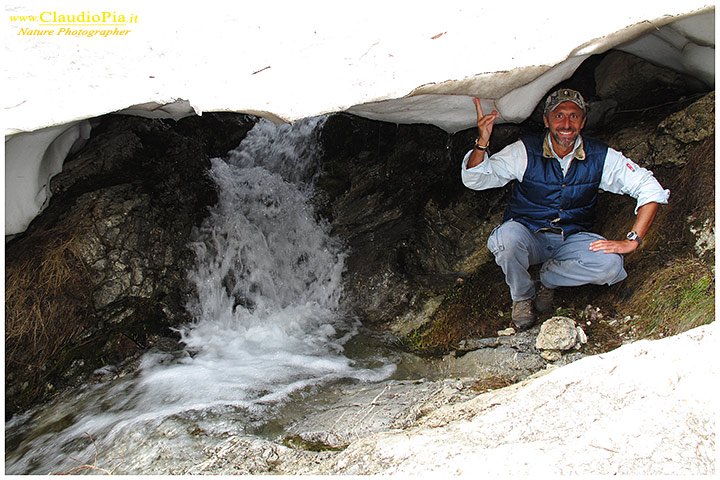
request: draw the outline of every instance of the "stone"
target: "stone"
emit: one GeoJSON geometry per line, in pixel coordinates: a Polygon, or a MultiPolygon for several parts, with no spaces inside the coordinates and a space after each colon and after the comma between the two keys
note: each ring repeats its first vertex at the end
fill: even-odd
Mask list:
{"type": "Polygon", "coordinates": [[[678,141],[684,144],[688,144],[701,141],[715,134],[715,124],[714,120],[715,112],[715,93],[711,92],[692,104],[688,108],[670,115],[657,126],[659,130],[671,136],[678,141]]]}
{"type": "Polygon", "coordinates": [[[484,348],[471,351],[459,357],[448,355],[444,357],[438,366],[440,372],[449,377],[463,377],[470,376],[480,379],[493,377],[505,379],[510,382],[519,381],[535,373],[545,367],[545,364],[539,356],[537,351],[523,351],[508,345],[501,345],[494,348],[484,348]]]}
{"type": "Polygon", "coordinates": [[[413,423],[419,418],[445,404],[468,399],[475,395],[470,387],[475,380],[456,381],[449,379],[435,382],[415,381],[388,381],[371,385],[358,385],[342,387],[335,392],[329,392],[328,397],[336,399],[331,408],[320,408],[295,422],[286,429],[285,437],[291,439],[296,437],[307,443],[335,449],[343,447],[360,438],[391,429],[403,428],[413,423]]]}
{"type": "Polygon", "coordinates": [[[580,349],[582,345],[586,344],[588,342],[588,338],[586,334],[583,329],[579,326],[576,327],[577,335],[577,342],[575,346],[576,349],[580,349]]]}
{"type": "Polygon", "coordinates": [[[536,340],[536,348],[543,350],[569,350],[576,346],[578,335],[575,321],[567,317],[553,317],[542,324],[536,340]]]}
{"type": "Polygon", "coordinates": [[[562,357],[562,352],[558,350],[543,350],[540,352],[540,356],[545,360],[549,362],[555,362],[561,359],[562,357]]]}
{"type": "Polygon", "coordinates": [[[614,100],[628,108],[642,108],[660,103],[665,99],[677,96],[677,92],[683,92],[688,90],[689,86],[696,85],[697,81],[670,69],[652,64],[635,55],[619,51],[613,51],[604,57],[595,70],[596,91],[601,98],[614,100]]]}

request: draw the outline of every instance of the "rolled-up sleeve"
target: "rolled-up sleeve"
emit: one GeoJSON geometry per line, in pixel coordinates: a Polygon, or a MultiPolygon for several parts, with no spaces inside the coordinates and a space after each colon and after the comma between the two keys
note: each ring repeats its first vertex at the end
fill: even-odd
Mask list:
{"type": "Polygon", "coordinates": [[[467,164],[472,151],[468,151],[463,159],[461,169],[461,176],[464,186],[474,190],[482,190],[501,187],[513,180],[521,181],[527,166],[527,154],[523,143],[519,141],[505,147],[499,152],[491,156],[485,155],[484,161],[475,167],[467,168],[467,164]]]}
{"type": "Polygon", "coordinates": [[[667,204],[669,199],[670,191],[662,187],[651,171],[638,165],[614,149],[608,147],[602,178],[599,187],[603,190],[613,193],[629,195],[637,200],[635,212],[642,206],[651,202],[656,202],[662,204],[667,204]]]}

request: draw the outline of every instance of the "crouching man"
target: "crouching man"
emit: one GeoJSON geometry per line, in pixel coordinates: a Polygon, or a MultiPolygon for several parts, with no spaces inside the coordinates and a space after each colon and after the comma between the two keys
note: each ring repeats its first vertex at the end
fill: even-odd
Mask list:
{"type": "Polygon", "coordinates": [[[611,285],[626,279],[622,255],[636,250],[652,224],[659,205],[667,203],[670,192],[662,187],[649,170],[641,167],[603,143],[580,134],[586,122],[586,105],[581,93],[570,89],[561,89],[549,95],[545,102],[543,115],[546,132],[540,136],[526,136],[491,156],[486,152],[495,120],[500,116],[496,111],[484,115],[479,99],[474,99],[477,112],[478,137],[475,146],[463,159],[462,180],[469,189],[480,190],[501,187],[512,181],[516,181],[503,221],[490,235],[487,244],[504,273],[513,300],[512,317],[514,324],[521,329],[531,328],[536,321],[535,310],[543,314],[551,308],[554,288],[588,284],[611,285]],[[590,231],[594,223],[595,207],[599,189],[609,192],[629,195],[637,200],[636,218],[631,230],[623,240],[608,240],[590,231]],[[538,283],[530,277],[529,266],[541,264],[538,283]]]}

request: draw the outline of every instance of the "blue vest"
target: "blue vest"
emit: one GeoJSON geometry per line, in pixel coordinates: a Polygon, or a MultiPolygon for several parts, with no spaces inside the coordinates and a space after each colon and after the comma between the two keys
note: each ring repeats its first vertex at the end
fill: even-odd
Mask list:
{"type": "Polygon", "coordinates": [[[607,145],[587,137],[582,136],[585,160],[573,159],[565,177],[557,159],[543,157],[543,136],[529,136],[521,138],[527,151],[528,163],[522,182],[517,182],[514,186],[510,201],[505,213],[503,221],[513,219],[523,224],[534,232],[544,229],[552,229],[563,234],[563,237],[582,231],[589,231],[592,227],[595,215],[595,206],[607,151],[607,145]]]}

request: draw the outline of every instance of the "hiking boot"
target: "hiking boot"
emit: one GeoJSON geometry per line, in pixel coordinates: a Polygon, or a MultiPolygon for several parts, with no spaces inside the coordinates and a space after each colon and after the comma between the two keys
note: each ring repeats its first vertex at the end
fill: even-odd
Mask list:
{"type": "Polygon", "coordinates": [[[541,284],[534,298],[533,304],[536,310],[540,313],[544,313],[548,312],[551,308],[553,300],[554,294],[554,290],[548,288],[541,284]]]}
{"type": "Polygon", "coordinates": [[[532,299],[521,301],[513,302],[512,309],[512,318],[513,322],[518,328],[523,330],[532,327],[534,324],[536,319],[533,310],[532,299]]]}

